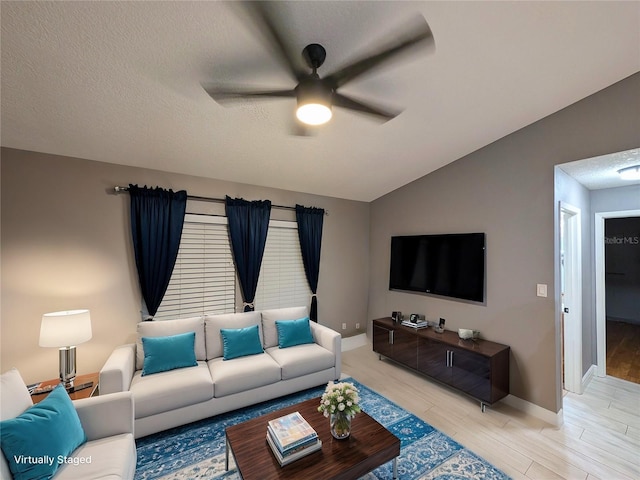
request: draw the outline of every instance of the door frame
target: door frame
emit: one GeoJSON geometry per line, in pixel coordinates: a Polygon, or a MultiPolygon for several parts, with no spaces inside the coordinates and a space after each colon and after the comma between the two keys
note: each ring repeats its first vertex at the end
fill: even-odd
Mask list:
{"type": "MultiPolygon", "coordinates": [[[[564,269],[564,276],[565,290],[569,292],[569,305],[570,313],[563,323],[564,375],[564,389],[570,392],[581,394],[583,390],[582,379],[582,338],[583,334],[582,309],[582,231],[581,212],[579,208],[565,202],[559,202],[560,262],[562,262],[563,243],[566,239],[568,250],[564,255],[565,266],[558,265],[561,276],[564,269]],[[567,219],[567,228],[563,235],[563,225],[565,214],[567,219]]],[[[563,317],[563,303],[561,297],[558,306],[561,320],[563,317]]]]}
{"type": "Polygon", "coordinates": [[[604,241],[605,227],[605,220],[611,218],[640,217],[640,210],[624,210],[620,211],[596,212],[594,220],[595,281],[595,301],[596,323],[596,344],[597,356],[596,375],[600,377],[606,377],[606,293],[605,288],[606,284],[605,269],[605,245],[604,241]]]}

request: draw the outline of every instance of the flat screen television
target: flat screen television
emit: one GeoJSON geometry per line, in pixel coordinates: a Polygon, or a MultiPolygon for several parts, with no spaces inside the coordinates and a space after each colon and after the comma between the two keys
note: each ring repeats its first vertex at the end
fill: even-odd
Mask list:
{"type": "Polygon", "coordinates": [[[417,235],[411,236],[392,236],[391,244],[389,289],[423,293],[475,302],[485,302],[485,233],[465,233],[459,234],[417,235]]]}

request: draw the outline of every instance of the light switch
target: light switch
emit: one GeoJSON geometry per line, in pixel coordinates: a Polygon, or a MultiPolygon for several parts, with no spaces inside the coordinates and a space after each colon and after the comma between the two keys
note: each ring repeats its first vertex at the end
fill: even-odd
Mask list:
{"type": "Polygon", "coordinates": [[[547,297],[547,285],[545,284],[537,284],[537,296],[542,297],[547,297]]]}

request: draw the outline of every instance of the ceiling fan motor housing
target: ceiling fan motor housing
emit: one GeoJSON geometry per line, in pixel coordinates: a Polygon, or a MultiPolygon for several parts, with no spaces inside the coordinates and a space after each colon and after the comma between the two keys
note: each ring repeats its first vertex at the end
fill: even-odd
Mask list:
{"type": "Polygon", "coordinates": [[[302,51],[302,55],[306,62],[309,67],[315,71],[323,64],[326,58],[326,50],[322,45],[315,43],[306,46],[302,51]]]}
{"type": "Polygon", "coordinates": [[[312,74],[301,80],[295,89],[298,105],[299,106],[310,103],[321,104],[331,108],[333,96],[333,90],[327,86],[317,74],[312,74]]]}

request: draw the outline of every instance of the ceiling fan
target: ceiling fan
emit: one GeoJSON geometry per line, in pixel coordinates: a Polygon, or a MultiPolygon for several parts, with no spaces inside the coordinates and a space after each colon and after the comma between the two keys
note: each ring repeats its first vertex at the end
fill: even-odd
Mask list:
{"type": "Polygon", "coordinates": [[[274,52],[286,67],[289,73],[298,84],[292,89],[275,89],[253,90],[216,85],[204,85],[205,91],[217,102],[223,104],[231,101],[244,99],[285,98],[295,98],[297,102],[296,118],[306,125],[322,125],[332,118],[332,107],[338,107],[370,115],[386,122],[400,113],[386,109],[368,102],[363,102],[339,93],[338,89],[358,77],[373,70],[392,58],[418,45],[432,47],[434,43],[432,32],[426,20],[420,15],[391,41],[376,51],[324,77],[320,77],[317,71],[325,63],[326,51],[322,45],[315,43],[308,44],[302,51],[302,56],[311,74],[301,65],[297,56],[292,54],[289,44],[284,37],[278,23],[278,15],[273,9],[274,2],[243,2],[272,45],[274,52]]]}

